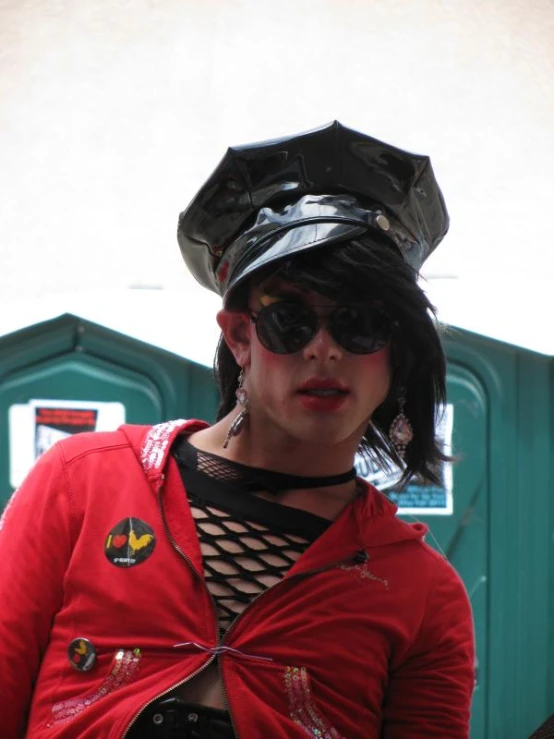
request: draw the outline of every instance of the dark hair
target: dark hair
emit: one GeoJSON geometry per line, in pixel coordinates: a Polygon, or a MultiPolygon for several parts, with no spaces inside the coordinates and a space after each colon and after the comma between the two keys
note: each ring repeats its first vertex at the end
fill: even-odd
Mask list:
{"type": "MultiPolygon", "coordinates": [[[[414,437],[406,449],[405,468],[400,485],[404,484],[414,475],[420,475],[424,480],[440,484],[439,469],[440,463],[449,459],[442,452],[436,437],[437,417],[446,400],[446,361],[439,337],[434,308],[417,283],[417,273],[405,261],[396,247],[383,237],[372,234],[337,244],[297,253],[294,257],[277,262],[238,286],[225,301],[228,310],[246,310],[251,286],[273,277],[292,283],[299,287],[317,292],[338,302],[378,301],[395,324],[391,346],[392,381],[388,397],[375,411],[362,439],[360,450],[384,468],[401,462],[387,434],[399,410],[399,396],[405,397],[405,412],[413,427],[414,437]]],[[[214,368],[221,398],[217,416],[218,420],[232,410],[236,403],[235,393],[240,369],[222,336],[217,347],[214,368]]]]}

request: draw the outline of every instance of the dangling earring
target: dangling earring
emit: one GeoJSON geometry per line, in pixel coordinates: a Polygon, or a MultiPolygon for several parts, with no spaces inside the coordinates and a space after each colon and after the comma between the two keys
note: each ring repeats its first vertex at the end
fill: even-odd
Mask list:
{"type": "Polygon", "coordinates": [[[414,437],[414,434],[412,426],[404,411],[405,403],[404,391],[402,389],[399,393],[398,403],[399,405],[399,412],[393,420],[389,430],[389,438],[399,458],[404,461],[406,449],[414,437]]]}
{"type": "Polygon", "coordinates": [[[231,439],[239,434],[242,430],[249,412],[249,402],[246,390],[243,386],[244,382],[244,370],[241,369],[238,379],[238,386],[236,390],[236,396],[238,405],[240,405],[242,409],[231,425],[228,432],[223,445],[223,448],[227,448],[231,439]]]}

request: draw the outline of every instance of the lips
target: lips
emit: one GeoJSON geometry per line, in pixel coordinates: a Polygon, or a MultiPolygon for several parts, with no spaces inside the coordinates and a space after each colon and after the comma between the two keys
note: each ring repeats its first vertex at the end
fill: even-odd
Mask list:
{"type": "Polygon", "coordinates": [[[297,391],[297,396],[304,407],[308,410],[320,413],[327,413],[339,410],[346,401],[349,395],[349,389],[337,380],[331,379],[323,379],[315,378],[308,381],[299,387],[297,391]]]}
{"type": "Polygon", "coordinates": [[[297,391],[298,393],[302,393],[326,395],[330,395],[334,393],[345,394],[349,393],[349,389],[338,380],[329,378],[327,379],[314,378],[309,380],[299,387],[297,391]]]}

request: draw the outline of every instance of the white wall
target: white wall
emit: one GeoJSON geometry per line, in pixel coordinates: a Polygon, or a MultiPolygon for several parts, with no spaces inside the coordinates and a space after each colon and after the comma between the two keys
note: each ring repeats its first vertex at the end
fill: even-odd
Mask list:
{"type": "Polygon", "coordinates": [[[338,0],[60,0],[2,0],[0,8],[0,333],[50,311],[52,303],[73,308],[67,292],[93,291],[96,302],[105,302],[102,291],[154,285],[186,296],[194,293],[182,266],[175,239],[177,216],[229,146],[304,130],[334,119],[407,149],[430,155],[452,215],[451,232],[423,271],[444,318],[500,337],[554,353],[554,339],[529,338],[529,331],[502,324],[499,304],[508,306],[516,298],[534,322],[539,311],[552,311],[549,282],[554,265],[550,218],[554,197],[554,6],[550,0],[338,0]]]}

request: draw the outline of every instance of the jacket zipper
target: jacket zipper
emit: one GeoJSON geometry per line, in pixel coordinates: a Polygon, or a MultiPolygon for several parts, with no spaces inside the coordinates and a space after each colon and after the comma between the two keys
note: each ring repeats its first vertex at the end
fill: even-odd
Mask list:
{"type": "MultiPolygon", "coordinates": [[[[146,709],[160,698],[161,698],[189,682],[206,669],[217,658],[213,654],[210,659],[186,678],[157,695],[145,704],[133,718],[127,726],[121,738],[124,739],[128,734],[132,726],[146,709]]],[[[162,501],[161,491],[165,480],[165,475],[161,475],[156,492],[158,503],[161,513],[164,530],[173,547],[177,552],[187,563],[195,576],[204,584],[186,554],[182,551],[173,538],[169,530],[165,516],[162,501]]],[[[210,593],[209,595],[214,615],[215,621],[217,624],[217,617],[214,603],[210,593]]]]}
{"type": "Polygon", "coordinates": [[[157,695],[141,708],[139,712],[134,716],[130,723],[126,727],[121,739],[125,739],[133,725],[144,711],[153,703],[159,699],[167,695],[177,688],[185,684],[194,678],[203,671],[215,660],[215,656],[212,656],[208,661],[190,675],[184,680],[174,685],[161,693],[157,695]]]}
{"type": "MultiPolygon", "coordinates": [[[[357,560],[361,563],[367,561],[368,557],[367,553],[363,550],[359,550],[350,557],[323,567],[296,574],[286,579],[283,579],[266,589],[257,594],[248,604],[245,608],[235,619],[224,633],[219,642],[220,646],[224,646],[226,640],[235,628],[237,624],[248,610],[263,596],[271,590],[288,583],[305,579],[316,574],[319,574],[352,562],[357,560]]],[[[226,687],[222,674],[221,676],[222,690],[224,698],[224,702],[230,717],[236,739],[240,739],[229,703],[226,687]]]]}
{"type": "MultiPolygon", "coordinates": [[[[164,480],[164,476],[162,476],[157,492],[158,502],[162,516],[162,519],[165,532],[171,544],[175,550],[186,562],[196,578],[200,581],[207,593],[210,601],[216,627],[218,623],[217,610],[212,596],[206,584],[204,579],[199,576],[192,564],[191,560],[181,549],[174,539],[168,527],[163,506],[162,497],[161,493],[164,480]]],[[[204,669],[208,667],[217,658],[218,670],[220,677],[224,702],[226,708],[229,714],[230,720],[236,739],[240,739],[228,699],[227,693],[221,670],[219,659],[219,655],[214,655],[210,660],[192,675],[182,682],[170,689],[169,692],[191,680],[204,669]]],[[[226,631],[221,640],[217,632],[217,636],[218,646],[221,646],[227,633],[226,631]]],[[[141,709],[141,713],[151,703],[160,697],[159,695],[141,709]]]]}
{"type": "MultiPolygon", "coordinates": [[[[224,646],[226,640],[244,615],[259,599],[270,591],[282,585],[328,571],[357,560],[360,564],[368,559],[367,553],[363,550],[359,550],[351,556],[343,560],[328,565],[291,576],[276,583],[257,594],[236,618],[225,632],[221,638],[218,637],[218,646],[224,646]]],[[[205,588],[208,594],[216,624],[218,623],[217,612],[213,598],[205,582],[198,574],[192,564],[190,558],[186,555],[175,541],[168,527],[163,506],[161,494],[166,475],[161,475],[156,492],[158,504],[161,512],[164,530],[171,544],[175,550],[186,562],[195,576],[205,588]]],[[[127,726],[121,739],[125,739],[131,727],[139,717],[152,703],[193,679],[217,659],[219,660],[219,655],[213,655],[208,661],[184,680],[167,689],[144,705],[127,726]]],[[[240,739],[231,709],[224,680],[219,668],[225,707],[229,714],[231,723],[236,739],[240,739]]],[[[220,664],[218,660],[218,668],[220,664]]]]}
{"type": "Polygon", "coordinates": [[[314,575],[322,573],[353,562],[357,560],[360,564],[367,559],[367,554],[362,560],[359,553],[364,550],[359,550],[349,557],[322,567],[295,574],[287,578],[284,578],[273,585],[257,594],[248,604],[245,608],[235,619],[226,631],[225,631],[221,640],[221,644],[224,645],[225,639],[229,636],[248,609],[249,610],[258,599],[268,593],[269,591],[294,581],[305,579],[314,575]]]}

